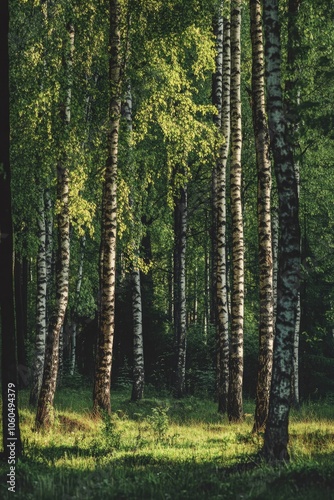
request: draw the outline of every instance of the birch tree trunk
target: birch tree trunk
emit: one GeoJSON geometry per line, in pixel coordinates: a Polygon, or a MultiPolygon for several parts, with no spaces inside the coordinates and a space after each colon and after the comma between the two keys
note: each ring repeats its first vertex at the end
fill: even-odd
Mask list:
{"type": "MultiPolygon", "coordinates": [[[[37,292],[35,353],[29,404],[35,407],[37,404],[42,383],[43,377],[46,343],[48,328],[48,306],[50,295],[52,254],[52,238],[53,234],[52,219],[52,204],[49,189],[41,187],[37,218],[37,235],[39,243],[36,262],[37,278],[37,292]]],[[[41,85],[41,92],[44,89],[47,76],[47,55],[48,41],[46,36],[44,42],[43,67],[43,75],[41,85]]],[[[47,32],[48,20],[48,1],[41,6],[43,15],[44,28],[47,32]]]]}
{"type": "Polygon", "coordinates": [[[101,410],[110,413],[110,390],[114,329],[115,295],[116,232],[117,228],[117,176],[119,127],[121,111],[121,90],[120,19],[121,9],[119,0],[109,0],[110,32],[109,74],[110,90],[109,124],[108,129],[108,157],[105,168],[102,205],[101,253],[100,258],[100,301],[99,324],[96,363],[93,396],[93,412],[99,414],[101,410]]]}
{"type": "Polygon", "coordinates": [[[231,0],[231,7],[231,165],[230,178],[232,225],[232,269],[233,279],[231,303],[231,329],[230,374],[228,406],[228,416],[230,421],[241,421],[243,417],[242,386],[243,374],[243,333],[244,311],[244,244],[242,202],[242,173],[241,156],[242,142],[241,119],[241,33],[241,14],[242,0],[231,0]]]}
{"type": "Polygon", "coordinates": [[[192,322],[196,325],[198,321],[198,269],[197,264],[196,262],[194,273],[195,273],[194,277],[193,290],[193,298],[192,317],[192,322]]]}
{"type": "Polygon", "coordinates": [[[210,281],[210,254],[209,250],[205,245],[204,254],[205,252],[204,258],[205,260],[204,269],[204,323],[203,328],[204,338],[207,339],[208,333],[208,329],[210,321],[211,315],[210,313],[211,309],[210,304],[211,306],[210,281]]]}
{"type": "MultiPolygon", "coordinates": [[[[141,280],[140,271],[137,265],[136,260],[139,255],[139,242],[136,237],[136,233],[135,220],[137,216],[133,213],[134,222],[132,230],[135,248],[132,265],[131,277],[132,299],[133,336],[133,382],[131,400],[137,401],[142,399],[144,392],[144,384],[145,380],[144,363],[143,330],[142,305],[141,280]]],[[[133,123],[132,122],[132,94],[131,85],[129,82],[124,107],[124,114],[126,119],[127,129],[129,136],[129,142],[128,146],[129,152],[129,167],[131,170],[131,151],[133,123]]],[[[130,205],[133,206],[133,203],[130,194],[130,205]]]]}
{"type": "Polygon", "coordinates": [[[277,312],[277,290],[278,268],[278,249],[279,231],[278,208],[276,202],[272,207],[271,222],[272,220],[272,244],[273,266],[273,328],[275,333],[275,328],[277,312]]]}
{"type": "MultiPolygon", "coordinates": [[[[50,290],[52,287],[52,281],[53,247],[53,218],[52,201],[49,189],[45,189],[45,213],[46,235],[46,267],[47,289],[47,303],[50,296],[50,290]]],[[[47,324],[48,322],[48,307],[46,312],[47,316],[47,324]]]]}
{"type": "Polygon", "coordinates": [[[131,273],[132,283],[132,312],[133,318],[134,354],[133,383],[131,399],[133,402],[142,399],[144,391],[144,358],[143,339],[142,316],[142,303],[141,288],[140,273],[139,269],[134,268],[131,273]]]}
{"type": "Polygon", "coordinates": [[[29,401],[30,405],[36,406],[38,399],[42,383],[44,366],[46,338],[47,332],[47,274],[46,251],[46,229],[45,210],[44,193],[42,189],[40,200],[38,216],[38,232],[39,244],[37,256],[37,309],[36,328],[34,365],[32,379],[32,384],[29,401]]]}
{"type": "Polygon", "coordinates": [[[227,412],[229,383],[229,320],[227,299],[226,236],[226,181],[227,163],[230,145],[230,92],[231,68],[230,23],[230,19],[220,14],[217,24],[216,32],[217,46],[216,69],[216,84],[217,92],[214,100],[217,108],[219,120],[217,125],[223,137],[224,142],[221,146],[215,169],[216,179],[215,183],[216,187],[215,205],[216,223],[216,293],[217,315],[217,337],[218,365],[217,369],[218,379],[218,411],[223,414],[227,412]]]}
{"type": "Polygon", "coordinates": [[[58,363],[57,384],[59,386],[61,386],[63,376],[64,362],[64,326],[65,320],[64,318],[63,323],[63,324],[60,330],[59,335],[59,352],[58,363]]]}
{"type": "Polygon", "coordinates": [[[170,263],[169,264],[171,271],[168,272],[168,320],[171,326],[174,324],[174,278],[172,268],[173,270],[173,255],[171,251],[169,259],[170,263]]]}
{"type": "MultiPolygon", "coordinates": [[[[58,223],[58,239],[56,285],[56,308],[53,315],[50,319],[49,332],[46,349],[42,386],[39,395],[36,418],[36,428],[47,427],[53,422],[53,404],[57,381],[59,361],[59,339],[64,320],[68,302],[70,247],[69,190],[69,171],[66,151],[63,146],[61,156],[57,165],[57,201],[59,205],[59,212],[57,217],[58,223]]],[[[69,129],[71,118],[72,69],[74,46],[74,28],[71,22],[68,26],[68,33],[69,37],[65,60],[67,79],[67,86],[65,102],[65,111],[63,119],[64,133],[64,137],[66,137],[69,129]]],[[[64,143],[66,146],[66,139],[64,143]]]]}
{"type": "MultiPolygon", "coordinates": [[[[70,374],[73,375],[75,370],[76,360],[76,351],[77,329],[77,311],[75,306],[75,310],[72,318],[71,327],[71,347],[70,370],[70,374]]],[[[81,288],[83,276],[83,269],[85,252],[86,238],[84,234],[81,239],[80,252],[80,260],[76,285],[75,298],[75,304],[79,304],[81,288]]]]}
{"type": "MultiPolygon", "coordinates": [[[[288,78],[285,85],[286,95],[285,102],[287,113],[290,118],[289,128],[292,139],[294,158],[294,165],[297,185],[298,199],[300,194],[300,165],[297,156],[299,120],[298,115],[298,108],[300,101],[299,69],[297,59],[300,46],[300,35],[297,21],[301,0],[289,0],[288,5],[288,30],[287,53],[288,78]]],[[[298,292],[297,313],[294,337],[293,375],[292,388],[293,405],[299,406],[299,344],[300,330],[301,306],[300,289],[298,292]]]]}
{"type": "Polygon", "coordinates": [[[275,334],[273,368],[269,412],[266,429],[263,452],[267,460],[272,462],[289,460],[288,447],[288,427],[291,398],[291,381],[293,365],[293,346],[298,298],[300,267],[300,235],[298,215],[298,200],[297,185],[290,141],[288,137],[287,118],[284,111],[282,95],[281,78],[281,61],[280,28],[278,12],[278,0],[264,0],[265,49],[268,103],[268,115],[279,199],[279,256],[277,313],[275,334]]]}
{"type": "Polygon", "coordinates": [[[1,347],[2,415],[3,456],[9,462],[11,451],[14,451],[15,457],[20,457],[22,453],[22,444],[20,434],[18,406],[18,387],[15,318],[14,289],[14,277],[13,273],[14,263],[11,180],[9,145],[10,126],[9,115],[9,69],[8,46],[9,19],[8,0],[0,3],[0,52],[2,56],[0,71],[0,162],[1,167],[0,172],[0,284],[1,347]]]}
{"type": "Polygon", "coordinates": [[[174,198],[175,207],[174,208],[174,330],[175,352],[175,371],[174,392],[176,397],[180,398],[185,395],[185,380],[186,358],[186,324],[187,320],[186,307],[186,242],[187,220],[187,192],[186,187],[179,187],[179,196],[174,198]]]}
{"type": "Polygon", "coordinates": [[[269,154],[269,132],[267,120],[265,100],[264,59],[264,54],[262,24],[262,13],[261,0],[250,0],[252,55],[252,103],[253,123],[255,139],[258,179],[258,246],[260,284],[259,347],[258,374],[256,394],[256,405],[253,432],[264,431],[268,415],[270,388],[272,369],[273,345],[273,274],[272,251],[271,222],[271,164],[269,154]]]}

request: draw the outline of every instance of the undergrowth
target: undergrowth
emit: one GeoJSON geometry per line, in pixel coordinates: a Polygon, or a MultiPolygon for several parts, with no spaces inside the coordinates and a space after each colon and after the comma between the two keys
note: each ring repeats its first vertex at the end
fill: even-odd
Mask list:
{"type": "MultiPolygon", "coordinates": [[[[225,499],[334,499],[334,435],[333,408],[331,401],[309,402],[292,412],[290,423],[290,463],[276,468],[269,467],[258,458],[264,436],[252,434],[253,403],[245,403],[245,421],[240,424],[231,424],[217,413],[215,404],[208,400],[193,397],[177,400],[167,397],[161,398],[153,393],[140,402],[132,403],[124,389],[114,391],[112,398],[112,415],[103,414],[101,419],[94,419],[91,413],[90,391],[78,388],[59,390],[56,400],[53,427],[47,431],[38,433],[33,430],[35,413],[28,405],[28,394],[22,391],[20,405],[20,421],[25,453],[16,465],[16,498],[29,500],[108,499],[225,499]]],[[[8,465],[1,463],[0,498],[11,498],[6,486],[8,465]]]]}

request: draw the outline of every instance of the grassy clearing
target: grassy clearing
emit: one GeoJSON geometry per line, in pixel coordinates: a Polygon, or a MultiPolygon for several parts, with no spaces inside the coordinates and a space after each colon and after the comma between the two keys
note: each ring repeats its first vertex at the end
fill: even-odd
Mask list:
{"type": "MultiPolygon", "coordinates": [[[[98,421],[91,418],[91,392],[83,389],[62,389],[57,395],[54,427],[47,432],[37,433],[33,431],[35,413],[27,405],[28,393],[21,394],[21,425],[26,455],[17,463],[16,478],[17,490],[15,497],[29,500],[108,499],[241,499],[334,499],[334,410],[330,400],[318,404],[310,403],[304,405],[299,412],[292,412],[290,429],[291,435],[290,451],[292,459],[290,464],[274,469],[258,461],[257,454],[262,445],[262,437],[251,435],[253,404],[245,404],[245,420],[242,424],[231,425],[216,413],[216,405],[209,400],[190,397],[177,401],[167,397],[161,398],[148,394],[146,399],[139,403],[129,403],[129,391],[115,391],[112,398],[113,415],[98,421]]],[[[6,483],[7,466],[1,464],[0,498],[10,498],[6,483]]]]}

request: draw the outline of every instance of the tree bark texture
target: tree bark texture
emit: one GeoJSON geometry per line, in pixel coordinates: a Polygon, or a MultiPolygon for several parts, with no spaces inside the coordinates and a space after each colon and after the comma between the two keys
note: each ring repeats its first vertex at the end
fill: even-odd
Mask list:
{"type": "Polygon", "coordinates": [[[44,193],[42,189],[40,196],[40,201],[38,215],[38,236],[39,242],[36,265],[37,269],[37,302],[36,325],[35,348],[35,352],[33,372],[29,403],[36,407],[42,383],[44,366],[46,338],[47,332],[47,275],[46,252],[46,227],[45,212],[44,193]]]}
{"type": "Polygon", "coordinates": [[[77,305],[79,302],[82,283],[83,277],[83,272],[85,253],[86,240],[86,236],[84,234],[81,239],[80,250],[80,259],[77,280],[76,284],[75,299],[75,308],[72,319],[71,324],[71,346],[70,369],[70,374],[73,375],[75,370],[76,362],[76,353],[77,331],[77,305]]]}
{"type": "MultiPolygon", "coordinates": [[[[290,135],[292,139],[292,143],[294,158],[294,166],[297,185],[298,199],[300,188],[300,165],[297,158],[299,122],[298,111],[298,107],[300,103],[300,89],[298,59],[301,41],[298,25],[298,15],[301,3],[301,0],[289,0],[288,5],[288,30],[287,53],[287,62],[288,76],[285,87],[286,94],[285,103],[287,115],[290,117],[289,128],[290,135]]],[[[293,371],[292,391],[293,405],[299,406],[299,344],[301,311],[301,299],[299,290],[298,296],[297,309],[297,316],[295,325],[294,344],[293,371]]],[[[300,242],[300,250],[301,248],[301,240],[300,242]]]]}
{"type": "Polygon", "coordinates": [[[242,141],[241,118],[241,14],[242,4],[241,0],[232,0],[231,5],[231,157],[230,178],[232,225],[232,269],[233,279],[231,303],[231,336],[230,359],[230,375],[228,409],[228,416],[230,421],[241,421],[243,417],[242,389],[243,381],[243,335],[244,313],[244,244],[242,202],[242,172],[241,157],[242,141]]]}
{"type": "Polygon", "coordinates": [[[186,389],[185,382],[186,360],[186,323],[187,319],[186,314],[186,242],[187,220],[187,191],[186,187],[179,187],[179,196],[174,196],[174,291],[174,331],[175,353],[175,371],[174,392],[176,397],[180,398],[184,396],[186,389]]]}
{"type": "Polygon", "coordinates": [[[14,285],[14,260],[12,210],[11,179],[9,147],[10,126],[9,117],[9,67],[8,44],[9,20],[8,0],[0,3],[0,50],[2,57],[0,68],[0,185],[0,296],[1,331],[2,352],[1,365],[2,397],[2,423],[3,453],[6,460],[10,459],[11,450],[15,450],[15,458],[19,457],[22,453],[22,444],[20,434],[18,406],[17,346],[15,323],[14,285]]]}
{"type": "MultiPolygon", "coordinates": [[[[145,378],[144,363],[143,325],[142,305],[141,276],[140,270],[137,265],[136,260],[139,255],[139,242],[136,236],[136,226],[135,221],[137,216],[134,209],[133,217],[132,234],[135,247],[131,265],[132,265],[131,278],[132,302],[133,334],[133,380],[131,400],[136,401],[143,399],[145,378]]],[[[124,105],[124,114],[126,121],[127,129],[129,136],[128,152],[129,154],[129,162],[128,166],[131,170],[131,149],[133,125],[132,114],[132,96],[131,83],[129,82],[124,105]]],[[[129,203],[133,208],[133,202],[130,195],[129,203]]]]}
{"type": "Polygon", "coordinates": [[[120,47],[121,43],[120,34],[120,2],[116,0],[109,0],[110,32],[109,74],[110,96],[108,142],[108,156],[105,169],[103,190],[100,271],[100,306],[98,339],[93,397],[93,411],[98,414],[101,410],[110,413],[110,392],[113,342],[115,321],[114,317],[115,311],[115,275],[116,253],[117,207],[117,176],[119,128],[121,111],[121,62],[120,47]]]}
{"type": "MultiPolygon", "coordinates": [[[[45,212],[46,234],[46,264],[47,286],[47,304],[50,297],[50,292],[52,288],[53,275],[52,270],[54,258],[53,250],[53,212],[52,201],[49,189],[45,189],[45,212]]],[[[47,309],[47,320],[48,318],[48,307],[47,309]]]]}
{"type": "Polygon", "coordinates": [[[270,143],[269,138],[269,131],[266,111],[264,70],[265,72],[262,21],[262,13],[261,0],[250,0],[251,33],[252,49],[252,102],[253,124],[255,139],[258,180],[258,198],[257,203],[258,225],[258,238],[260,306],[259,323],[259,349],[258,372],[256,395],[256,405],[253,432],[264,431],[268,415],[273,352],[273,271],[271,225],[271,164],[269,154],[270,143]]]}
{"type": "Polygon", "coordinates": [[[204,262],[205,260],[204,269],[204,307],[203,330],[203,334],[205,339],[207,339],[208,333],[208,329],[210,321],[211,316],[210,311],[211,311],[211,307],[212,300],[211,302],[210,283],[210,256],[209,245],[205,245],[204,252],[204,262]]]}
{"type": "MultiPolygon", "coordinates": [[[[68,301],[69,279],[70,249],[70,228],[69,205],[69,169],[66,151],[62,145],[61,154],[57,166],[57,200],[59,208],[59,212],[57,216],[58,226],[58,240],[57,259],[56,282],[56,308],[50,320],[45,357],[43,379],[38,401],[36,420],[36,428],[46,427],[52,424],[53,420],[53,404],[57,381],[59,362],[59,342],[61,331],[63,327],[68,301]]],[[[65,68],[67,79],[67,86],[64,106],[65,110],[63,119],[64,135],[64,144],[66,144],[66,139],[70,125],[71,115],[71,104],[72,70],[74,46],[74,26],[69,23],[68,30],[69,39],[66,45],[65,68]]]]}
{"type": "Polygon", "coordinates": [[[142,307],[141,284],[139,269],[134,268],[131,273],[132,287],[132,304],[133,326],[133,352],[134,356],[133,377],[133,383],[131,399],[135,401],[142,399],[144,391],[144,353],[143,342],[142,307]]]}
{"type": "Polygon", "coordinates": [[[271,144],[274,160],[279,200],[279,258],[278,279],[277,312],[274,348],[273,368],[269,412],[265,434],[264,446],[263,451],[267,460],[272,462],[288,460],[288,426],[291,401],[291,381],[293,365],[293,346],[297,308],[300,272],[300,235],[298,215],[298,200],[297,185],[290,141],[288,135],[287,119],[283,105],[281,79],[281,61],[280,28],[278,12],[278,0],[264,0],[265,54],[266,64],[268,115],[271,138],[271,144]]]}
{"type": "Polygon", "coordinates": [[[279,231],[278,208],[276,201],[275,203],[272,203],[271,219],[272,239],[272,245],[273,267],[273,328],[275,333],[275,327],[277,312],[277,289],[278,267],[278,249],[279,231]]]}
{"type": "Polygon", "coordinates": [[[227,300],[227,273],[226,262],[227,258],[226,227],[226,183],[227,163],[230,145],[230,90],[231,68],[230,21],[228,17],[223,18],[220,14],[217,24],[216,35],[217,44],[216,73],[218,82],[215,87],[218,91],[214,99],[220,119],[216,122],[223,139],[215,167],[216,186],[215,205],[216,227],[216,280],[215,278],[217,313],[217,340],[218,364],[217,368],[218,388],[218,411],[223,414],[227,412],[229,380],[229,320],[227,300]]]}

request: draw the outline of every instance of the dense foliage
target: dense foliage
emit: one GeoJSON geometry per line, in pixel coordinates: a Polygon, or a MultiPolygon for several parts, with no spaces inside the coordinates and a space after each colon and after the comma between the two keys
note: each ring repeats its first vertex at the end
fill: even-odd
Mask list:
{"type": "MultiPolygon", "coordinates": [[[[118,150],[115,337],[113,351],[112,381],[115,386],[125,384],[132,378],[133,356],[133,322],[131,314],[131,268],[140,269],[143,316],[143,329],[146,382],[161,390],[170,390],[173,383],[175,340],[173,331],[175,276],[173,265],[174,239],[174,209],[180,190],[186,189],[188,196],[185,264],[187,352],[186,359],[186,392],[193,395],[205,394],[213,398],[216,394],[216,328],[214,285],[214,228],[212,213],[212,173],[223,138],[215,124],[217,110],[212,101],[212,75],[215,71],[215,41],[212,23],[222,4],[215,0],[139,0],[120,0],[120,58],[122,106],[118,150]],[[125,108],[131,92],[132,115],[130,128],[125,108]]],[[[107,158],[108,108],[113,89],[108,71],[109,23],[107,2],[10,0],[10,56],[11,166],[15,251],[16,315],[20,384],[26,387],[31,381],[35,358],[37,290],[42,217],[49,230],[45,240],[50,254],[46,318],[55,307],[57,236],[57,217],[61,211],[61,203],[57,197],[57,167],[61,158],[69,172],[70,263],[69,300],[60,341],[59,385],[81,375],[90,387],[93,381],[101,292],[99,278],[103,182],[107,158]],[[74,29],[74,51],[69,67],[69,25],[74,29]],[[64,128],[64,118],[70,107],[70,120],[64,128]]],[[[299,374],[301,398],[326,395],[333,391],[334,349],[333,243],[334,205],[331,191],[334,149],[332,100],[334,91],[332,63],[334,6],[322,0],[302,0],[296,17],[293,76],[289,59],[289,1],[279,2],[282,31],[282,63],[283,97],[286,103],[294,101],[293,151],[300,170],[301,286],[300,370],[299,374]]],[[[245,250],[244,393],[251,398],[255,395],[258,352],[259,286],[257,207],[257,173],[252,119],[250,22],[248,5],[243,1],[241,34],[242,168],[242,197],[245,250]]],[[[229,197],[227,203],[227,269],[230,277],[232,266],[232,219],[229,197]]],[[[272,205],[277,206],[277,193],[274,181],[272,205]]],[[[229,10],[229,2],[223,2],[224,16],[229,10]]]]}

